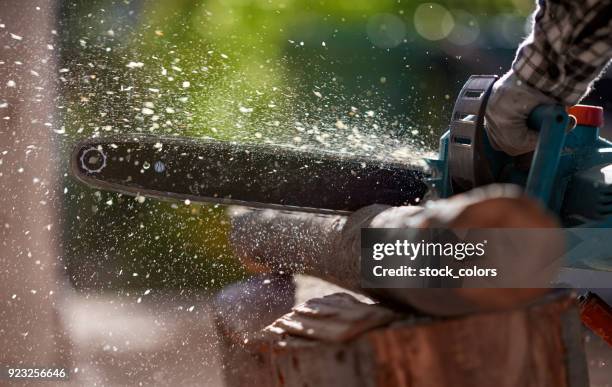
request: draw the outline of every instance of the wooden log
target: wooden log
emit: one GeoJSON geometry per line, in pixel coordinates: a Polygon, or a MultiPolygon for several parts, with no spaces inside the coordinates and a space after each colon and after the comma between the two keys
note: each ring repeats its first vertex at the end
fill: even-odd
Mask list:
{"type": "Polygon", "coordinates": [[[337,343],[307,340],[294,336],[269,337],[270,366],[277,386],[332,386],[342,384],[352,386],[403,386],[418,387],[441,386],[562,386],[575,387],[588,385],[588,381],[579,320],[575,300],[567,295],[556,294],[526,308],[494,313],[476,314],[460,318],[441,320],[400,319],[387,326],[366,332],[352,341],[337,343]]]}
{"type": "Polygon", "coordinates": [[[500,312],[475,314],[449,319],[443,319],[405,313],[401,314],[378,305],[368,305],[342,294],[310,301],[272,323],[259,337],[239,349],[245,353],[256,354],[260,360],[258,368],[244,364],[226,364],[243,377],[228,380],[230,386],[245,386],[249,385],[317,387],[330,386],[381,387],[385,386],[428,387],[438,386],[473,387],[507,386],[580,387],[589,385],[582,339],[582,334],[575,297],[566,292],[559,291],[545,297],[527,307],[500,312]]]}

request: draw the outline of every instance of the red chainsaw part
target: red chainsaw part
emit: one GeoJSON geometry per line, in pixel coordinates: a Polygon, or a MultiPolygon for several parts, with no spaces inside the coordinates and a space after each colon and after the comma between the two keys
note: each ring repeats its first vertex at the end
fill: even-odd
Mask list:
{"type": "Polygon", "coordinates": [[[589,292],[579,298],[580,310],[580,316],[583,323],[586,326],[612,346],[612,307],[595,294],[590,292],[589,292]]]}
{"type": "Polygon", "coordinates": [[[577,121],[577,125],[589,126],[596,127],[602,127],[604,123],[604,112],[603,108],[599,106],[581,105],[575,105],[567,109],[567,113],[575,117],[577,121]]]}

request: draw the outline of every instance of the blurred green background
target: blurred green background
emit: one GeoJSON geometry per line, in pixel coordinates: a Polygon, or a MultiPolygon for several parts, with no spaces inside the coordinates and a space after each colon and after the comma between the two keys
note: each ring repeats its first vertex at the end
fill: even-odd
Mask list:
{"type": "MultiPolygon", "coordinates": [[[[386,152],[390,144],[403,146],[412,154],[436,148],[437,137],[445,130],[456,94],[471,73],[502,73],[508,69],[518,43],[526,34],[526,18],[534,7],[530,0],[420,2],[401,0],[354,0],[348,1],[186,0],[132,1],[84,0],[62,2],[59,36],[62,52],[58,80],[61,90],[60,108],[64,125],[58,132],[65,155],[76,139],[110,133],[146,132],[249,142],[266,142],[290,146],[369,154],[386,152]]],[[[217,288],[247,275],[233,256],[227,241],[228,223],[222,207],[147,200],[142,204],[130,197],[88,189],[65,174],[65,262],[75,287],[92,289],[173,288],[182,291],[217,288]]]]}

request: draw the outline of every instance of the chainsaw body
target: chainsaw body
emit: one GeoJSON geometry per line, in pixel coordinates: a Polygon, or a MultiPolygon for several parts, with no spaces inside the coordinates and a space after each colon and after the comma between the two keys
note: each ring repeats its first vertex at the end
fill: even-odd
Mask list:
{"type": "Polygon", "coordinates": [[[612,271],[612,255],[608,247],[611,236],[607,229],[612,227],[612,143],[599,136],[599,130],[603,123],[603,110],[598,107],[580,105],[570,108],[568,112],[560,106],[539,106],[530,115],[527,126],[540,132],[538,143],[533,154],[512,157],[493,148],[490,143],[484,125],[484,113],[487,101],[496,77],[492,76],[472,76],[464,86],[456,102],[449,129],[440,139],[439,159],[428,161],[433,171],[428,181],[431,188],[442,198],[490,183],[509,183],[523,186],[526,192],[556,214],[567,233],[568,253],[565,257],[567,267],[612,271]],[[577,124],[574,129],[568,132],[569,113],[576,117],[577,124]]]}
{"type": "Polygon", "coordinates": [[[612,226],[612,143],[599,136],[599,125],[604,120],[600,108],[588,106],[578,106],[570,109],[569,114],[575,113],[578,122],[575,128],[567,133],[568,113],[561,106],[541,106],[535,109],[529,119],[529,127],[540,132],[538,145],[533,155],[512,157],[494,149],[490,144],[484,126],[484,112],[491,88],[496,78],[488,76],[473,76],[464,86],[456,103],[449,130],[441,137],[438,160],[427,160],[432,167],[432,175],[429,179],[430,186],[443,198],[480,186],[492,183],[512,183],[525,187],[528,194],[532,195],[559,216],[564,226],[603,227],[612,226]]]}

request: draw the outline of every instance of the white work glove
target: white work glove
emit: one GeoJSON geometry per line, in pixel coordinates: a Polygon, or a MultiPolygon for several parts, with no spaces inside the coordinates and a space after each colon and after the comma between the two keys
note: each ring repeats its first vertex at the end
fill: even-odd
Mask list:
{"type": "Polygon", "coordinates": [[[531,130],[527,127],[527,119],[531,111],[540,104],[557,104],[557,101],[523,82],[511,70],[496,82],[486,108],[485,121],[486,130],[493,148],[500,150],[512,156],[524,154],[535,150],[538,138],[538,132],[531,130]]]}

